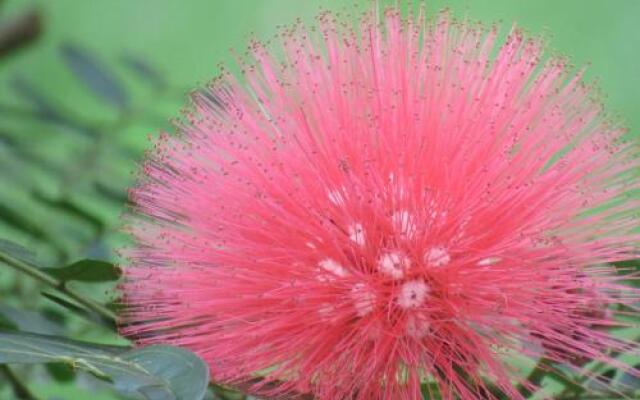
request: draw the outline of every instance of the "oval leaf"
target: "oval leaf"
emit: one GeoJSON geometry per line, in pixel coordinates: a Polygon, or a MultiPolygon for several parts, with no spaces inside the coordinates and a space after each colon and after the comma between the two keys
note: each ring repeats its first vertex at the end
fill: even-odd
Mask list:
{"type": "MultiPolygon", "coordinates": [[[[207,365],[194,354],[180,348],[167,346],[159,346],[155,345],[137,349],[121,355],[123,359],[134,362],[156,376],[160,376],[167,383],[174,393],[179,394],[176,399],[202,399],[206,393],[209,373],[207,365]]],[[[151,399],[165,399],[156,395],[162,387],[149,387],[137,390],[151,399]]]]}
{"type": "Polygon", "coordinates": [[[42,314],[34,311],[19,310],[6,305],[0,305],[0,317],[2,317],[4,321],[7,321],[19,330],[35,333],[49,333],[58,334],[63,332],[63,327],[61,323],[53,320],[42,314]]]}
{"type": "Polygon", "coordinates": [[[137,393],[142,395],[149,400],[200,400],[204,397],[208,383],[209,374],[207,365],[193,353],[180,348],[168,346],[151,346],[138,349],[116,346],[105,346],[71,340],[59,337],[21,333],[0,333],[0,363],[30,364],[39,363],[65,363],[89,372],[101,379],[112,382],[116,390],[126,395],[137,393]]]}
{"type": "Polygon", "coordinates": [[[50,275],[63,281],[96,282],[101,282],[114,281],[118,280],[121,274],[120,270],[111,263],[105,261],[85,259],[71,264],[67,266],[58,268],[48,268],[42,269],[50,275]]]}

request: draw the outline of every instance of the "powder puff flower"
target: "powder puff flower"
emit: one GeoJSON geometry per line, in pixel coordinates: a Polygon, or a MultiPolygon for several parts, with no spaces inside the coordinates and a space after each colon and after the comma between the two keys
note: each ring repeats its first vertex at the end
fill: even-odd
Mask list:
{"type": "Polygon", "coordinates": [[[213,380],[270,397],[308,392],[319,399],[422,399],[421,384],[432,381],[444,398],[492,399],[501,394],[513,399],[524,398],[515,387],[534,389],[509,361],[517,354],[530,361],[540,357],[577,369],[576,359],[596,360],[627,370],[631,369],[609,354],[630,349],[635,345],[594,327],[624,325],[611,304],[623,304],[632,311],[640,296],[608,262],[632,258],[638,241],[637,198],[629,195],[640,188],[632,179],[640,166],[620,127],[606,118],[591,91],[561,58],[544,59],[541,40],[527,38],[515,28],[501,44],[496,30],[442,16],[428,22],[421,13],[404,17],[391,8],[380,22],[367,15],[356,28],[323,13],[317,30],[297,26],[283,32],[273,49],[254,42],[250,61],[242,61],[240,74],[224,73],[206,89],[193,94],[193,107],[177,125],[178,135],[161,135],[131,195],[136,209],[126,220],[136,244],[126,251],[123,332],[141,344],[168,343],[191,348],[210,364],[213,380]]]}

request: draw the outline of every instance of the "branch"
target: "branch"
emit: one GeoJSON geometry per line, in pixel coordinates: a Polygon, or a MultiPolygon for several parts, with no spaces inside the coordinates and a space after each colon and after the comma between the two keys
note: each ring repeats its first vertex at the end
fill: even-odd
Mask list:
{"type": "Polygon", "coordinates": [[[7,365],[0,365],[0,375],[5,375],[17,399],[24,400],[39,400],[7,365]]]}
{"type": "Polygon", "coordinates": [[[117,322],[117,315],[112,311],[103,305],[96,302],[71,288],[66,285],[66,282],[53,277],[39,269],[39,268],[28,263],[12,257],[4,253],[0,252],[0,261],[8,266],[29,276],[51,287],[91,311],[96,313],[106,320],[115,323],[117,322]]]}

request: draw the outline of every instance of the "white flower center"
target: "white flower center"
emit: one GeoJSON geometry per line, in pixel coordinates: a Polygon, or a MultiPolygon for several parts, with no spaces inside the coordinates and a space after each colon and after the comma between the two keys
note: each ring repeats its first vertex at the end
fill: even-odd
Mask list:
{"type": "Polygon", "coordinates": [[[423,304],[426,297],[430,292],[430,289],[426,283],[422,280],[413,280],[404,283],[401,288],[396,300],[398,304],[405,309],[416,308],[423,304]]]}
{"type": "Polygon", "coordinates": [[[402,253],[397,251],[393,251],[391,252],[383,253],[378,259],[377,263],[379,271],[395,279],[399,279],[403,277],[405,272],[410,266],[411,262],[409,258],[402,253]]]}

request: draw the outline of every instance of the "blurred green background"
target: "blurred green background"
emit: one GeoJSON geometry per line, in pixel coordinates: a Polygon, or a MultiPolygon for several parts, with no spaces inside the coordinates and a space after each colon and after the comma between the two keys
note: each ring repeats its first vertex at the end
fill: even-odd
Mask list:
{"type": "MultiPolygon", "coordinates": [[[[280,25],[292,23],[298,16],[311,23],[318,10],[364,10],[374,2],[299,0],[44,0],[38,1],[0,0],[0,33],[31,10],[39,16],[41,31],[36,40],[0,58],[0,236],[34,249],[38,258],[48,265],[60,265],[82,258],[116,260],[113,250],[127,241],[117,230],[126,197],[126,188],[132,183],[137,163],[149,145],[148,136],[170,127],[169,122],[187,102],[188,92],[215,77],[219,63],[231,64],[230,48],[242,52],[249,38],[268,39],[280,25]]],[[[590,63],[586,79],[597,79],[609,112],[623,120],[635,137],[640,130],[640,0],[430,0],[426,7],[431,13],[448,6],[455,16],[501,24],[506,31],[515,22],[532,34],[547,34],[550,50],[567,56],[578,66],[590,63]]],[[[32,295],[39,289],[33,283],[0,268],[0,302],[21,312],[38,311],[59,320],[64,311],[57,305],[32,295]]],[[[93,380],[80,377],[80,381],[53,380],[42,370],[23,370],[35,383],[32,388],[43,398],[85,399],[87,389],[96,400],[118,398],[93,380]]],[[[109,331],[88,327],[81,320],[58,321],[59,329],[68,336],[113,342],[119,339],[109,331]]],[[[78,289],[94,293],[98,290],[106,302],[113,298],[112,286],[86,286],[78,289]]],[[[0,399],[9,398],[8,388],[0,386],[0,399]]]]}

